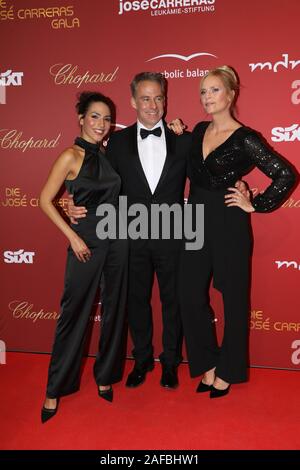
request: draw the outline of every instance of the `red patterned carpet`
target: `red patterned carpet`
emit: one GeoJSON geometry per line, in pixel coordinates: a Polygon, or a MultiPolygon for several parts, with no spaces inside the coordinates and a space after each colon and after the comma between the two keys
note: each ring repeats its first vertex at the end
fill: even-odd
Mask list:
{"type": "MultiPolygon", "coordinates": [[[[99,450],[134,449],[225,449],[300,449],[299,415],[300,375],[296,372],[262,369],[250,369],[250,382],[233,386],[228,396],[213,400],[206,394],[195,394],[198,379],[190,380],[187,364],[181,365],[179,369],[180,387],[175,391],[164,390],[159,384],[160,376],[160,364],[156,364],[154,371],[148,374],[145,384],[136,389],[127,389],[124,382],[114,386],[115,399],[112,405],[98,397],[92,374],[93,357],[86,360],[83,373],[80,392],[61,399],[59,411],[53,419],[42,425],[40,421],[40,408],[43,402],[49,355],[7,353],[7,365],[0,365],[1,383],[0,419],[2,432],[0,445],[2,450],[17,449],[95,449],[99,450]]],[[[125,378],[132,365],[132,361],[127,361],[125,378]]]]}

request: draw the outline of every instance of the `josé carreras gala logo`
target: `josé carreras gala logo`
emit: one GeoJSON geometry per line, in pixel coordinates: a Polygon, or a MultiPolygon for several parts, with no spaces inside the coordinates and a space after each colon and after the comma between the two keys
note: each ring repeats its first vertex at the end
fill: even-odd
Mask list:
{"type": "Polygon", "coordinates": [[[32,7],[25,4],[28,2],[21,1],[17,2],[13,2],[13,0],[0,0],[0,21],[6,21],[10,22],[19,21],[31,21],[35,22],[39,21],[44,22],[50,22],[52,29],[58,29],[63,28],[67,29],[78,28],[80,27],[80,21],[78,17],[75,17],[74,6],[70,5],[64,5],[62,0],[52,3],[56,3],[59,5],[42,5],[40,1],[38,5],[32,5],[32,7]],[[19,5],[14,5],[19,2],[19,5]]]}
{"type": "Polygon", "coordinates": [[[6,104],[6,91],[7,87],[13,86],[21,86],[22,82],[23,72],[17,72],[10,69],[9,69],[4,72],[0,72],[0,104],[6,104]]]}
{"type": "Polygon", "coordinates": [[[150,12],[151,16],[156,16],[201,13],[209,13],[215,11],[216,0],[119,0],[119,9],[118,14],[122,15],[126,13],[137,13],[150,12]]]}
{"type": "Polygon", "coordinates": [[[158,61],[159,64],[162,64],[160,70],[166,79],[171,79],[194,78],[203,77],[211,67],[211,59],[215,59],[218,57],[214,54],[209,52],[195,52],[187,55],[176,53],[166,53],[149,58],[146,62],[158,61]],[[166,68],[167,64],[172,64],[172,68],[166,68]],[[183,63],[184,67],[181,67],[183,63]],[[176,64],[174,69],[174,64],[176,64]]]}

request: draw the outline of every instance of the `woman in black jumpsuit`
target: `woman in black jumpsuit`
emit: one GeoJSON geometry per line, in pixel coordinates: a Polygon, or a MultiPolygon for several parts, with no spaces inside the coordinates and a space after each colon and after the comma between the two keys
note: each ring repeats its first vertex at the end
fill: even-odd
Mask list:
{"type": "Polygon", "coordinates": [[[201,100],[206,112],[212,116],[212,121],[198,123],[192,132],[192,147],[189,164],[190,193],[188,204],[204,204],[204,246],[200,251],[183,251],[180,273],[180,292],[182,317],[191,377],[204,374],[196,392],[210,391],[210,397],[215,398],[225,395],[229,392],[230,384],[247,380],[249,292],[249,274],[251,247],[250,212],[264,212],[272,210],[280,204],[295,182],[295,176],[290,166],[267,147],[257,133],[249,128],[242,126],[233,118],[231,111],[237,97],[238,83],[235,73],[231,68],[225,66],[212,70],[201,82],[201,100]],[[252,203],[235,187],[235,183],[239,180],[255,166],[274,181],[264,192],[255,197],[252,203]],[[224,310],[224,334],[222,344],[218,348],[208,293],[211,276],[215,287],[223,294],[224,310]]]}
{"type": "Polygon", "coordinates": [[[81,127],[81,137],[76,138],[73,146],[62,153],[55,163],[40,197],[40,206],[56,225],[60,228],[70,241],[65,272],[65,285],[61,303],[61,313],[57,326],[49,370],[46,398],[42,411],[42,422],[48,421],[56,412],[59,397],[75,392],[79,389],[80,370],[88,324],[97,291],[100,285],[100,278],[103,273],[105,287],[102,299],[104,306],[101,324],[101,336],[94,368],[94,375],[100,397],[112,402],[113,394],[111,384],[121,380],[125,356],[126,333],[125,318],[125,310],[127,286],[127,241],[115,239],[98,239],[96,232],[96,226],[100,219],[96,214],[97,207],[104,203],[111,203],[116,209],[120,187],[120,178],[110,165],[100,148],[100,144],[109,131],[111,118],[110,100],[99,93],[84,92],[80,96],[77,106],[81,127]],[[87,210],[86,218],[79,219],[78,224],[69,227],[53,206],[52,200],[63,180],[69,193],[73,194],[76,204],[85,206],[87,210]]]}

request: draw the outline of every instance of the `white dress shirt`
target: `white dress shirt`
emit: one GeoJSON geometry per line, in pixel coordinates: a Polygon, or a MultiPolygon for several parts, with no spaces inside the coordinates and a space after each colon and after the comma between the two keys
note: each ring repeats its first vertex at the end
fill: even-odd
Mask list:
{"type": "Polygon", "coordinates": [[[138,151],[141,164],[151,190],[152,194],[154,193],[162,172],[166,157],[167,150],[166,149],[166,140],[164,128],[162,120],[160,120],[151,130],[161,126],[162,132],[160,137],[151,134],[144,139],[141,138],[140,133],[140,129],[145,127],[137,120],[137,139],[138,151]]]}

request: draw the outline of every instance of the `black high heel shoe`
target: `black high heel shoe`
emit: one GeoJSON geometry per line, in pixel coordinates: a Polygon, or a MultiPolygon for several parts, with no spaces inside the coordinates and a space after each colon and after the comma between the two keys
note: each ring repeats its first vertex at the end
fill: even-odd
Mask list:
{"type": "Polygon", "coordinates": [[[104,399],[110,402],[114,401],[113,400],[113,390],[111,385],[110,388],[105,390],[100,390],[99,385],[98,387],[98,395],[99,397],[104,399]]]}
{"type": "Polygon", "coordinates": [[[211,391],[212,387],[212,385],[209,385],[202,382],[202,380],[201,380],[196,390],[196,393],[202,393],[211,391]]]}
{"type": "Polygon", "coordinates": [[[231,385],[229,384],[227,388],[222,390],[221,389],[217,389],[213,386],[211,387],[210,398],[218,398],[227,395],[229,392],[231,385]]]}
{"type": "Polygon", "coordinates": [[[53,409],[47,408],[43,406],[41,410],[41,419],[42,423],[44,423],[53,417],[54,417],[57,412],[59,404],[59,398],[57,398],[56,408],[53,409]]]}

